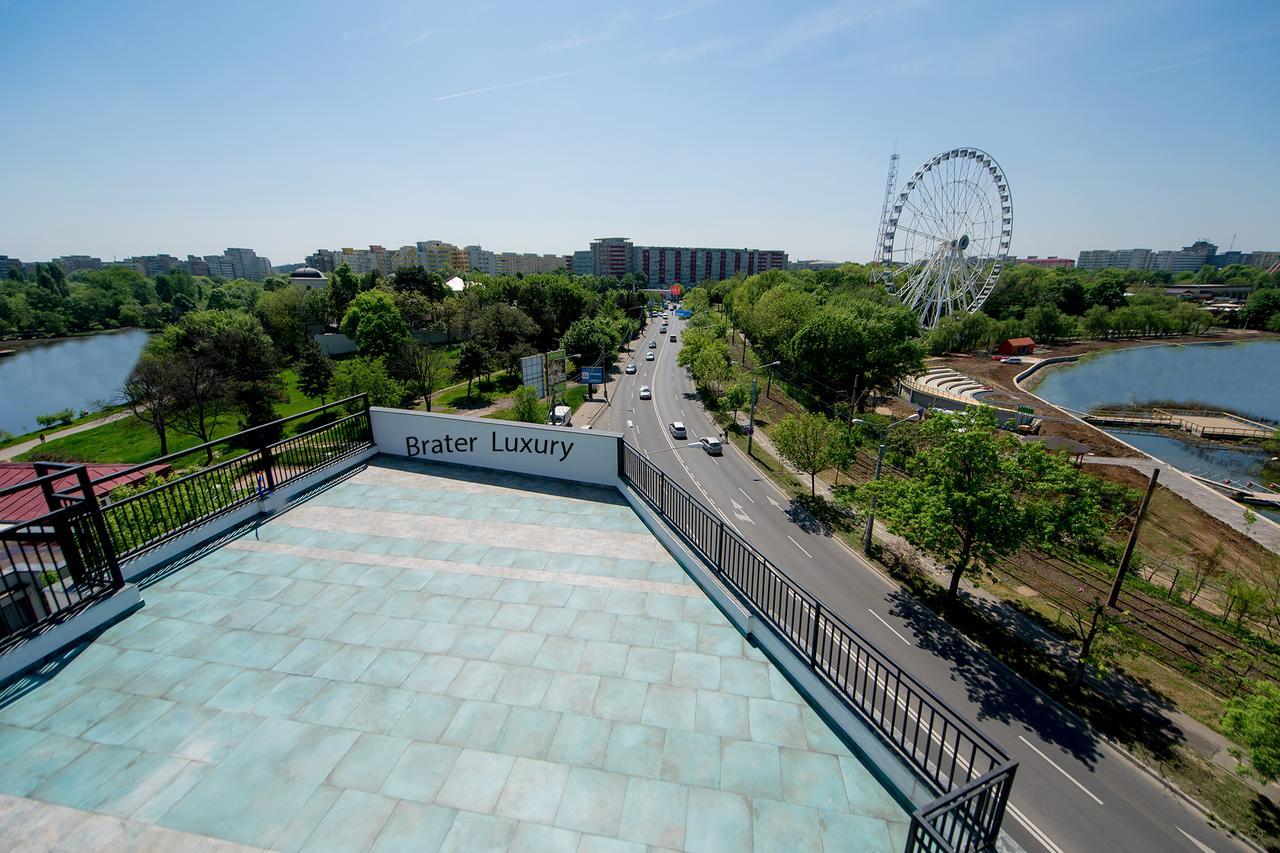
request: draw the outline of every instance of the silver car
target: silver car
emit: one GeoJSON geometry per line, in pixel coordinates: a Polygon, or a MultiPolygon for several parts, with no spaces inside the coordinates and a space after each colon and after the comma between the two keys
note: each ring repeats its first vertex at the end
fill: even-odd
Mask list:
{"type": "Polygon", "coordinates": [[[723,455],[723,446],[717,437],[702,437],[699,442],[702,448],[708,455],[717,456],[723,455]]]}
{"type": "Polygon", "coordinates": [[[643,400],[648,400],[652,398],[651,390],[649,386],[645,385],[646,386],[641,386],[639,393],[639,398],[643,400]]]}

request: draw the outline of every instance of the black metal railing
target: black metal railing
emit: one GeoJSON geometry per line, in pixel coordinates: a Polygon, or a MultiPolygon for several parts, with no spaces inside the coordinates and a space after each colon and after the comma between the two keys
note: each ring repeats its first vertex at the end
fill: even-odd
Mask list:
{"type": "Polygon", "coordinates": [[[279,435],[289,425],[307,419],[332,420],[288,437],[260,446],[139,490],[119,489],[104,501],[101,512],[121,562],[132,559],[294,481],[372,447],[372,433],[366,395],[359,395],[285,418],[109,474],[95,481],[94,485],[165,465],[179,464],[201,454],[210,455],[215,448],[234,449],[254,444],[262,435],[279,435]],[[341,414],[356,407],[354,414],[341,414]]]}
{"type": "Polygon", "coordinates": [[[622,441],[619,475],[640,493],[713,569],[720,580],[746,607],[765,621],[853,711],[868,723],[906,760],[940,797],[914,813],[907,850],[974,851],[994,849],[1017,764],[924,685],[911,676],[750,545],[717,516],[630,445],[622,441]]]}
{"type": "Polygon", "coordinates": [[[36,463],[36,478],[0,490],[0,500],[11,505],[38,501],[45,510],[39,516],[0,528],[0,655],[116,591],[125,585],[84,464],[36,463]]]}

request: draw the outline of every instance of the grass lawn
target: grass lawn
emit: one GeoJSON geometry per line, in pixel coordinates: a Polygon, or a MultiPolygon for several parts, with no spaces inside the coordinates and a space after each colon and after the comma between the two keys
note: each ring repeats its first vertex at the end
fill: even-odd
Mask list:
{"type": "MultiPolygon", "coordinates": [[[[18,461],[45,459],[107,463],[138,464],[161,456],[158,437],[150,426],[130,417],[59,439],[51,439],[43,445],[17,457],[18,461]]],[[[286,417],[321,406],[320,399],[306,396],[297,387],[297,375],[289,369],[283,371],[286,399],[276,407],[279,417],[286,417]]],[[[198,445],[199,439],[169,430],[168,452],[173,453],[198,445]]],[[[223,418],[215,432],[215,437],[223,437],[238,432],[238,418],[232,414],[223,418]]]]}
{"type": "Polygon", "coordinates": [[[69,424],[50,428],[42,428],[21,435],[11,436],[0,438],[0,448],[6,447],[37,438],[42,434],[52,436],[69,427],[85,424],[105,417],[123,410],[124,406],[111,406],[92,412],[87,416],[74,418],[69,424]]]}
{"type": "MultiPolygon", "coordinates": [[[[578,385],[568,388],[563,398],[557,399],[557,405],[568,405],[572,411],[576,412],[586,399],[587,389],[586,385],[578,385]]],[[[491,419],[514,420],[514,406],[508,406],[483,416],[491,419]]]]}
{"type": "Polygon", "coordinates": [[[432,411],[448,413],[465,414],[470,410],[487,407],[501,397],[511,393],[519,383],[518,378],[504,373],[498,373],[491,379],[482,379],[471,383],[471,392],[468,397],[468,388],[465,382],[457,387],[452,388],[433,396],[432,411]]]}

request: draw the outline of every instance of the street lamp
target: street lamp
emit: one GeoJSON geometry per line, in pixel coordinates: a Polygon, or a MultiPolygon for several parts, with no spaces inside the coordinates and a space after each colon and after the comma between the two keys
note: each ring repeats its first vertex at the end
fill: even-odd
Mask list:
{"type": "Polygon", "coordinates": [[[668,452],[692,448],[701,448],[701,442],[692,442],[687,444],[674,446],[668,448],[664,448],[652,451],[646,450],[644,451],[646,458],[657,453],[668,452]]]}
{"type": "MultiPolygon", "coordinates": [[[[878,449],[873,482],[880,479],[888,432],[898,425],[910,421],[922,419],[924,409],[919,409],[916,413],[891,423],[879,431],[881,440],[878,449]]],[[[864,535],[864,553],[869,555],[871,550],[876,496],[873,491],[870,499],[864,535]]],[[[850,422],[870,427],[873,426],[862,419],[854,419],[850,422]]]]}
{"type": "Polygon", "coordinates": [[[752,443],[754,431],[754,415],[758,393],[758,386],[754,374],[763,369],[768,368],[770,377],[770,386],[772,368],[781,364],[781,361],[776,361],[763,365],[751,371],[752,375],[751,394],[748,428],[748,456],[751,456],[752,450],[752,443]]]}

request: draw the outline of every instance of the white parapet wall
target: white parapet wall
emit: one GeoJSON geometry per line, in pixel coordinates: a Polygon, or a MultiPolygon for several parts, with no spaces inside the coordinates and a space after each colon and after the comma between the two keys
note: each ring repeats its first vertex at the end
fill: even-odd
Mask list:
{"type": "Polygon", "coordinates": [[[619,433],[394,409],[371,407],[370,412],[374,441],[380,453],[432,461],[466,465],[608,486],[618,485],[619,433]]]}

